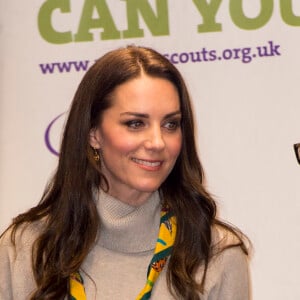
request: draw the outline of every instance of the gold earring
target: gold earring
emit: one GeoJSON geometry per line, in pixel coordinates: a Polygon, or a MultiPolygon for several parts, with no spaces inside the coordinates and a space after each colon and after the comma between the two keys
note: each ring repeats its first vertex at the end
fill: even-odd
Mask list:
{"type": "Polygon", "coordinates": [[[93,153],[94,151],[93,156],[95,161],[98,162],[100,160],[100,156],[98,150],[95,148],[93,148],[93,153]]]}

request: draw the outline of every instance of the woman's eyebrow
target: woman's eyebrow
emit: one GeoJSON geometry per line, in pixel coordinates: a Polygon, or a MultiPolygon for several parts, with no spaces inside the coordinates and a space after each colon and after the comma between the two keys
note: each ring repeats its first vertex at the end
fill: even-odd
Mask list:
{"type": "Polygon", "coordinates": [[[173,112],[165,115],[164,119],[166,119],[177,115],[180,116],[181,116],[181,111],[179,110],[174,112],[173,112]]]}
{"type": "Polygon", "coordinates": [[[149,118],[149,114],[140,113],[136,112],[124,112],[119,114],[121,115],[119,116],[126,115],[133,116],[143,118],[149,118]]]}
{"type": "MultiPolygon", "coordinates": [[[[141,118],[149,118],[150,116],[150,115],[145,113],[131,112],[122,112],[124,113],[120,113],[120,116],[126,115],[133,116],[141,118]]],[[[177,111],[176,111],[169,113],[164,116],[164,120],[165,119],[178,115],[181,115],[181,111],[179,110],[177,111]]]]}

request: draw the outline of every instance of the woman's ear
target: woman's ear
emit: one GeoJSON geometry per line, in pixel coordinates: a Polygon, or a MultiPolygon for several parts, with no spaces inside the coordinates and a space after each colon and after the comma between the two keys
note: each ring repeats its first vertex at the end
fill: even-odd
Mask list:
{"type": "Polygon", "coordinates": [[[94,128],[90,130],[89,137],[89,143],[92,148],[96,149],[100,149],[101,147],[101,136],[99,128],[94,128]]]}

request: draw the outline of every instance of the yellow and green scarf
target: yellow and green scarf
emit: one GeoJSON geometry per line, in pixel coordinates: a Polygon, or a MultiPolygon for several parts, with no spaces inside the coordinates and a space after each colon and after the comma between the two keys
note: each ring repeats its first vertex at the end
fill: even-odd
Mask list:
{"type": "MultiPolygon", "coordinates": [[[[160,227],[157,241],[156,246],[154,251],[154,255],[148,267],[147,278],[146,283],[144,287],[135,300],[143,300],[150,299],[152,291],[154,284],[166,263],[168,258],[170,255],[172,250],[176,235],[176,219],[167,208],[163,208],[161,211],[160,227]]],[[[70,300],[87,300],[85,293],[83,279],[78,271],[70,276],[70,300]]]]}

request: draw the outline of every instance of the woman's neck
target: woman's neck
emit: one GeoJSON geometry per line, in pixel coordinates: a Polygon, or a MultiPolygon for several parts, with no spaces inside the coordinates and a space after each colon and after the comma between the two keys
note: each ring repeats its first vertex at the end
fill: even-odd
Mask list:
{"type": "Polygon", "coordinates": [[[101,190],[99,194],[99,198],[97,204],[101,222],[100,233],[98,244],[103,247],[115,251],[129,253],[135,253],[153,250],[155,246],[159,228],[160,220],[160,212],[161,208],[159,194],[158,192],[152,193],[145,203],[137,207],[125,203],[109,195],[101,190]]]}

